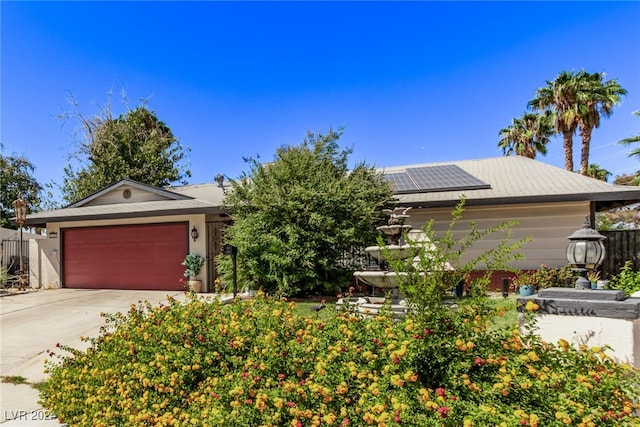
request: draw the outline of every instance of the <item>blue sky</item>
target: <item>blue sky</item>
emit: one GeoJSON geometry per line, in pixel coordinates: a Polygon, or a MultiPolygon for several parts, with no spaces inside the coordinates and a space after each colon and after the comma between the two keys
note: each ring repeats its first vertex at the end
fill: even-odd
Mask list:
{"type": "MultiPolygon", "coordinates": [[[[279,145],[301,143],[307,130],[325,133],[331,128],[345,127],[341,145],[353,148],[352,162],[364,161],[379,167],[502,156],[497,146],[499,130],[524,113],[536,90],[563,70],[605,72],[629,91],[621,106],[593,132],[591,160],[617,175],[640,170],[639,160],[626,158],[629,150],[615,142],[640,132],[640,118],[631,114],[640,109],[640,2],[115,2],[0,2],[1,35],[1,139],[4,155],[14,153],[26,156],[36,167],[36,178],[42,183],[61,182],[68,155],[73,151],[76,123],[59,121],[56,116],[72,109],[65,100],[71,91],[85,116],[95,115],[113,90],[113,113],[125,111],[119,95],[123,90],[134,108],[143,98],[185,146],[190,146],[191,183],[211,182],[219,172],[235,179],[248,168],[241,158],[258,155],[268,162],[279,145]]],[[[564,168],[561,138],[555,138],[542,161],[564,168]]],[[[574,162],[579,165],[579,139],[576,135],[574,162]]]]}

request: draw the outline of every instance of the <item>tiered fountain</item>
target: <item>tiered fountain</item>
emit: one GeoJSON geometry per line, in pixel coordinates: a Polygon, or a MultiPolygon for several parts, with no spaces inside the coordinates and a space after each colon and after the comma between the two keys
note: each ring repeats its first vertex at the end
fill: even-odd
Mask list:
{"type": "Polygon", "coordinates": [[[410,216],[406,213],[412,208],[398,207],[392,210],[384,210],[383,212],[389,215],[388,225],[377,227],[378,231],[385,237],[388,244],[384,246],[370,246],[364,250],[378,261],[378,269],[353,272],[354,276],[359,280],[375,288],[390,291],[391,295],[390,301],[383,297],[366,296],[362,297],[341,299],[336,303],[340,305],[348,303],[357,307],[358,311],[365,315],[375,315],[382,308],[385,303],[390,303],[390,309],[394,312],[394,316],[403,316],[406,312],[406,302],[402,300],[398,291],[397,273],[389,270],[384,270],[380,267],[388,260],[403,260],[416,255],[417,250],[416,246],[401,242],[403,236],[414,227],[404,222],[410,216]]]}

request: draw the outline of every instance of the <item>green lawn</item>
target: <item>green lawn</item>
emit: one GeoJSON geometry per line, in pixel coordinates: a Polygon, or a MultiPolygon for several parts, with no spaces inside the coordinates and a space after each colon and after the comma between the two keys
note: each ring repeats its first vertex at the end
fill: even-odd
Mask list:
{"type": "MultiPolygon", "coordinates": [[[[512,295],[507,298],[499,297],[492,297],[488,299],[489,303],[495,307],[501,307],[505,315],[493,317],[492,321],[492,328],[498,329],[504,327],[516,327],[518,320],[518,315],[516,309],[516,305],[517,295],[512,295]]],[[[311,308],[320,304],[316,301],[302,301],[298,300],[296,304],[295,312],[300,315],[305,316],[316,316],[321,319],[325,319],[335,314],[335,302],[326,303],[326,307],[318,312],[311,311],[311,308]]]]}

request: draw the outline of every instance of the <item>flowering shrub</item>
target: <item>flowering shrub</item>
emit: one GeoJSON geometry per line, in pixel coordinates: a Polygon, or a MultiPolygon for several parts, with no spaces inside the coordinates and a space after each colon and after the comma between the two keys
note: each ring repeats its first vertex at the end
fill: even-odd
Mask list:
{"type": "Polygon", "coordinates": [[[58,354],[46,365],[50,376],[41,392],[41,403],[63,422],[80,426],[133,425],[338,426],[476,426],[497,425],[560,426],[567,425],[630,426],[639,424],[632,414],[639,406],[632,400],[640,394],[638,373],[625,365],[616,364],[599,349],[576,350],[567,343],[546,344],[531,336],[522,336],[516,331],[487,329],[488,312],[482,304],[462,302],[458,308],[439,311],[428,325],[411,318],[395,322],[389,315],[366,320],[346,310],[324,319],[295,315],[294,303],[257,296],[254,300],[236,300],[228,306],[191,296],[183,303],[170,299],[168,305],[153,307],[148,304],[132,306],[127,314],[106,315],[106,326],[85,352],[62,346],[65,353],[58,354]]]}
{"type": "Polygon", "coordinates": [[[568,265],[561,268],[550,268],[542,264],[539,270],[523,271],[511,279],[511,290],[516,291],[522,286],[533,286],[538,289],[543,289],[553,287],[573,287],[578,276],[568,265]]]}

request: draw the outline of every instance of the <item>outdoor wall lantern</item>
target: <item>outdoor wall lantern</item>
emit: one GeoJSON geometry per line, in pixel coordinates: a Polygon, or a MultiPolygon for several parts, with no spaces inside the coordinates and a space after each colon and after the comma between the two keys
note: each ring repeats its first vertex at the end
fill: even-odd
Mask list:
{"type": "Polygon", "coordinates": [[[19,285],[21,289],[26,286],[27,279],[24,273],[23,252],[23,228],[26,221],[27,211],[27,202],[20,197],[11,204],[13,205],[16,217],[16,222],[19,227],[20,242],[19,240],[19,266],[20,270],[18,274],[19,285]]]}
{"type": "Polygon", "coordinates": [[[195,226],[194,226],[191,231],[191,236],[194,242],[198,239],[199,235],[198,231],[195,226]]]}
{"type": "Polygon", "coordinates": [[[590,283],[586,276],[588,271],[596,269],[602,262],[605,256],[605,249],[602,241],[606,238],[591,227],[588,217],[586,217],[583,226],[568,237],[570,241],[566,252],[567,260],[574,270],[580,271],[580,275],[575,284],[575,289],[591,289],[590,283]]]}

